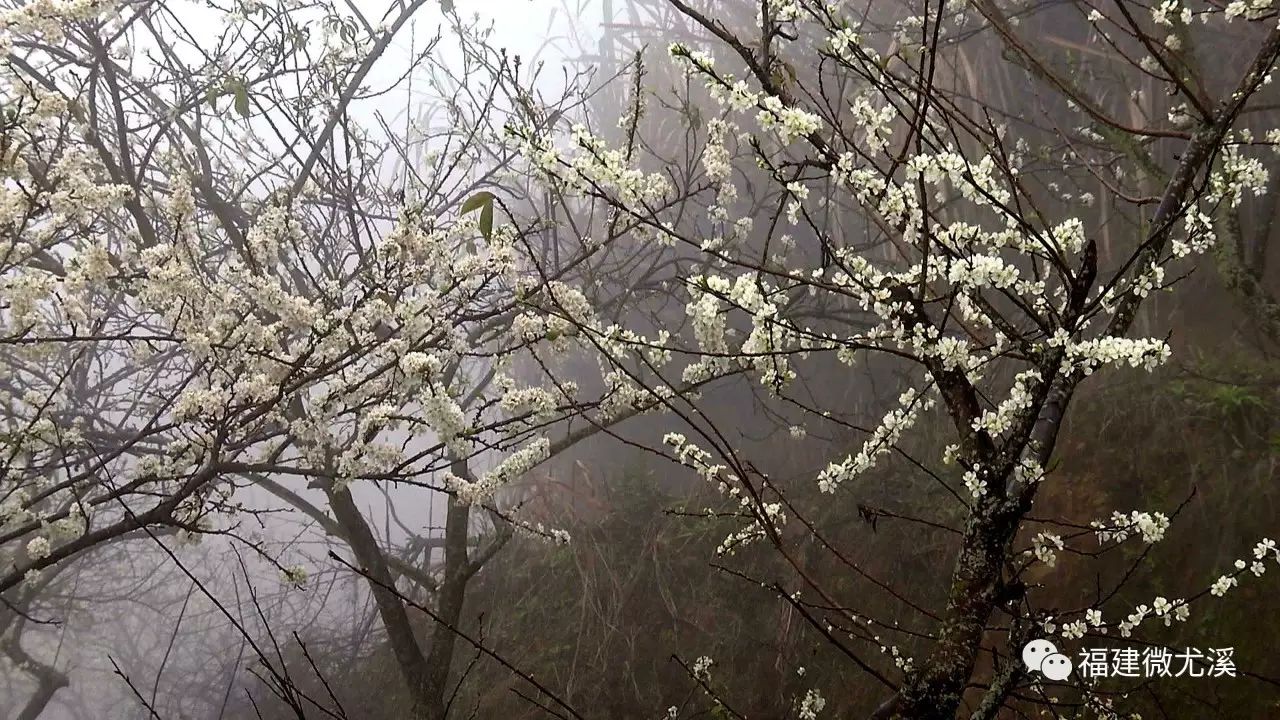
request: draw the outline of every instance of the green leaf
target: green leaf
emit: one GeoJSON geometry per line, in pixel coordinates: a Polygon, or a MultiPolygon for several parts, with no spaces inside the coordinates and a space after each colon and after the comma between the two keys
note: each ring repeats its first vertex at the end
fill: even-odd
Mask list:
{"type": "Polygon", "coordinates": [[[482,191],[473,195],[464,202],[460,211],[461,214],[466,214],[482,208],[487,204],[491,205],[494,198],[493,194],[487,191],[482,191]]]}
{"type": "Polygon", "coordinates": [[[234,94],[234,107],[237,113],[243,117],[247,117],[250,109],[249,102],[249,96],[246,88],[243,83],[237,82],[234,86],[233,90],[234,94]]]}
{"type": "Polygon", "coordinates": [[[459,213],[464,214],[480,210],[479,227],[482,236],[487,240],[492,237],[494,210],[493,209],[495,197],[491,192],[482,191],[473,195],[464,202],[459,213]]]}

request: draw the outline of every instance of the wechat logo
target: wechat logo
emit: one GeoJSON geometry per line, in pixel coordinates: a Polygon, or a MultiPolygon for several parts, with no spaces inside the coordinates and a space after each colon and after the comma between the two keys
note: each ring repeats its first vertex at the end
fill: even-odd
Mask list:
{"type": "Polygon", "coordinates": [[[1050,680],[1059,681],[1065,680],[1072,674],[1073,664],[1070,658],[1060,653],[1052,642],[1044,639],[1037,639],[1026,644],[1022,650],[1022,660],[1025,666],[1031,671],[1040,673],[1050,680]]]}

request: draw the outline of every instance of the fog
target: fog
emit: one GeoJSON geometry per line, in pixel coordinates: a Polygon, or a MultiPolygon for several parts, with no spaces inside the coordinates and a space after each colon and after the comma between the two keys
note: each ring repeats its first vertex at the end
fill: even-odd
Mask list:
{"type": "Polygon", "coordinates": [[[1186,18],[1125,3],[1092,16],[1090,3],[853,3],[642,0],[58,2],[4,2],[3,254],[0,509],[0,717],[18,720],[361,718],[1130,717],[1260,717],[1280,706],[1275,552],[1280,325],[1274,221],[1276,13],[1202,3],[1186,18]],[[1205,648],[1200,674],[1185,678],[1087,675],[1088,648],[1205,648]],[[1033,639],[1075,659],[1074,673],[1057,679],[1019,653],[1033,639]],[[1231,675],[1212,650],[1231,648],[1231,675]]]}

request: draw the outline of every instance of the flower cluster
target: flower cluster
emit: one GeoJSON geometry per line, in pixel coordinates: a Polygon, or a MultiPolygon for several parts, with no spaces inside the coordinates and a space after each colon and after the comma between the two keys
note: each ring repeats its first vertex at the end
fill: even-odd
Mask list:
{"type": "Polygon", "coordinates": [[[788,144],[798,138],[809,136],[817,132],[821,125],[820,119],[814,114],[802,109],[786,106],[781,99],[773,96],[766,96],[761,102],[763,109],[757,114],[757,122],[763,130],[775,132],[783,144],[788,144]]]}
{"type": "Polygon", "coordinates": [[[547,459],[550,455],[551,446],[547,438],[537,438],[506,457],[490,470],[484,473],[475,481],[471,482],[450,474],[445,477],[445,486],[454,492],[460,500],[469,504],[479,504],[490,500],[496,492],[514,480],[522,476],[547,459]]]}
{"type": "Polygon", "coordinates": [[[1146,544],[1154,544],[1162,540],[1170,524],[1169,517],[1159,512],[1151,513],[1135,510],[1128,515],[1115,511],[1108,522],[1093,521],[1090,526],[1094,528],[1100,544],[1111,542],[1122,543],[1136,532],[1146,544]]]}
{"type": "Polygon", "coordinates": [[[825,493],[834,492],[841,484],[853,479],[875,466],[878,458],[891,451],[904,432],[913,426],[922,413],[930,409],[934,401],[933,397],[912,389],[903,393],[898,400],[898,407],[887,413],[856,455],[848,456],[838,463],[831,463],[818,475],[818,488],[825,493]]]}
{"type": "Polygon", "coordinates": [[[1033,553],[1037,560],[1051,568],[1055,566],[1057,558],[1056,551],[1064,548],[1062,537],[1049,533],[1043,532],[1036,535],[1033,539],[1033,553]]]}

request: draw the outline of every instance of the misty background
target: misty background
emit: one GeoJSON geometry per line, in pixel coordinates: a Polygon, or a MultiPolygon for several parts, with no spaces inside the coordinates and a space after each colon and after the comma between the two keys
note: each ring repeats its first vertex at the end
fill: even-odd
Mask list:
{"type": "MultiPolygon", "coordinates": [[[[520,534],[504,544],[472,579],[462,617],[465,629],[596,717],[658,717],[690,693],[686,672],[670,658],[708,655],[735,671],[729,682],[755,717],[788,717],[796,694],[818,675],[833,688],[831,717],[872,706],[876,693],[842,670],[821,671],[832,650],[802,639],[802,621],[793,610],[710,566],[728,524],[690,516],[714,497],[695,474],[617,439],[656,446],[670,420],[659,415],[624,421],[614,437],[592,437],[520,479],[502,497],[530,521],[566,529],[575,539],[563,547],[520,534]]],[[[24,623],[20,647],[59,675],[56,690],[31,720],[143,719],[152,716],[138,696],[160,717],[229,720],[290,717],[269,689],[274,681],[255,656],[254,642],[316,696],[336,695],[356,718],[398,717],[405,700],[366,580],[328,556],[340,544],[326,528],[325,494],[316,488],[292,487],[291,504],[259,485],[237,489],[237,500],[260,512],[240,519],[234,537],[174,538],[172,555],[146,536],[104,546],[70,564],[44,592],[40,615],[24,623]],[[242,540],[266,547],[275,565],[242,550],[242,540]],[[282,577],[279,566],[305,568],[305,582],[282,577]]],[[[1177,507],[1178,538],[1153,550],[1156,572],[1137,579],[1137,592],[1205,575],[1240,554],[1238,539],[1271,534],[1280,514],[1277,338],[1267,334],[1207,265],[1143,308],[1137,327],[1145,335],[1170,326],[1176,362],[1150,377],[1121,371],[1090,386],[1059,444],[1070,451],[1062,482],[1037,502],[1036,512],[1090,516],[1155,504],[1177,507]]],[[[621,137],[616,120],[627,112],[627,71],[637,52],[646,59],[656,96],[674,97],[683,77],[662,64],[671,41],[707,38],[658,0],[457,0],[453,4],[492,49],[503,49],[538,76],[533,87],[606,136],[621,137]]],[[[467,66],[439,6],[429,2],[396,37],[366,83],[386,91],[352,105],[352,117],[405,143],[407,156],[424,163],[441,148],[435,131],[455,125],[443,97],[467,81],[467,66]],[[410,61],[439,32],[434,78],[410,61]]],[[[946,539],[881,520],[880,511],[911,513],[941,505],[938,489],[913,475],[909,462],[891,462],[860,486],[856,498],[833,499],[819,516],[867,567],[895,575],[928,606],[944,599],[935,581],[954,559],[946,539]]],[[[1183,637],[1190,644],[1232,645],[1262,680],[1251,685],[1191,683],[1160,707],[1171,717],[1262,717],[1280,701],[1280,630],[1275,593],[1256,583],[1183,637]]],[[[738,434],[730,440],[779,477],[813,477],[831,456],[859,446],[855,432],[793,437],[793,419],[750,380],[734,377],[707,392],[705,411],[738,434]]],[[[352,495],[379,540],[406,563],[433,571],[443,564],[447,497],[430,489],[353,484],[352,495]]],[[[855,367],[815,363],[803,380],[807,390],[873,425],[901,393],[904,380],[888,362],[855,367]]],[[[508,668],[462,646],[456,692],[458,717],[519,718],[543,716],[518,693],[508,668]]],[[[657,301],[662,270],[620,264],[629,274],[612,275],[615,316],[658,328],[683,324],[683,308],[657,301]]],[[[1254,234],[1263,285],[1277,288],[1273,196],[1246,201],[1242,215],[1254,234]]],[[[0,718],[15,717],[42,685],[11,655],[0,661],[0,718]]],[[[1022,25],[1048,44],[1088,46],[1087,27],[1055,20],[1052,8],[1022,25]]],[[[1043,106],[1035,90],[1014,79],[976,72],[1007,108],[1043,106]]],[[[675,147],[695,121],[655,102],[645,126],[675,147]]],[[[1060,574],[1042,579],[1066,607],[1093,588],[1091,576],[1060,574]]],[[[407,158],[387,157],[377,163],[377,180],[390,188],[405,181],[407,158]]],[[[814,548],[804,558],[812,572],[835,578],[847,570],[814,548]]],[[[871,598],[882,622],[908,621],[912,612],[887,598],[871,598]]],[[[498,532],[493,519],[476,513],[469,542],[477,549],[498,532]]],[[[939,449],[943,417],[925,419],[917,450],[939,449]]],[[[862,233],[833,201],[830,227],[850,238],[862,233]]],[[[588,364],[570,370],[574,382],[599,384],[599,373],[588,364]]],[[[716,3],[749,24],[755,3],[716,3]]],[[[355,0],[364,14],[380,18],[393,4],[355,0]]],[[[740,199],[738,211],[747,215],[764,203],[768,192],[740,199]]],[[[1078,195],[1059,202],[1095,217],[1108,209],[1084,205],[1078,195]]],[[[766,574],[778,560],[749,554],[744,561],[766,574]]],[[[191,2],[193,25],[220,12],[191,2]]],[[[511,202],[539,210],[544,199],[532,192],[511,202]]],[[[424,635],[431,621],[415,616],[424,635]]]]}

